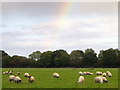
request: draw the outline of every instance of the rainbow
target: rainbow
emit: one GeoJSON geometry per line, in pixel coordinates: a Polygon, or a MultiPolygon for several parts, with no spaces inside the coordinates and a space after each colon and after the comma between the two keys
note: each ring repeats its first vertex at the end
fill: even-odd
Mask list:
{"type": "Polygon", "coordinates": [[[71,11],[74,5],[73,6],[73,2],[60,2],[60,7],[58,11],[58,15],[57,13],[58,17],[55,19],[54,23],[55,21],[54,25],[55,23],[55,27],[57,27],[57,30],[53,33],[56,34],[57,34],[57,36],[53,37],[48,40],[49,45],[48,48],[55,48],[55,46],[59,43],[57,43],[59,40],[59,34],[60,36],[63,32],[64,34],[64,26],[66,21],[68,17],[71,13],[71,11]]]}

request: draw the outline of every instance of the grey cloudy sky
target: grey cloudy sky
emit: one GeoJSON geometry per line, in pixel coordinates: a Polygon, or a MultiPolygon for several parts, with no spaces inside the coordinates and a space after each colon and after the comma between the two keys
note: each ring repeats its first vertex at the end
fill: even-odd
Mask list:
{"type": "Polygon", "coordinates": [[[77,49],[81,50],[85,50],[87,48],[93,48],[97,53],[101,50],[103,49],[114,48],[118,48],[118,3],[112,2],[88,2],[65,2],[33,2],[3,2],[2,5],[3,25],[0,25],[3,27],[3,31],[0,35],[4,36],[3,37],[2,40],[2,49],[6,51],[11,55],[17,54],[18,55],[27,56],[34,51],[38,50],[42,52],[49,50],[54,50],[63,49],[67,51],[69,53],[73,50],[77,49]]]}

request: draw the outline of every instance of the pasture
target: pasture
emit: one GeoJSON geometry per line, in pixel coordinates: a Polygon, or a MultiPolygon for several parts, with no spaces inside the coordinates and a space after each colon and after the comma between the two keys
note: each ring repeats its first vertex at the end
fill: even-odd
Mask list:
{"type": "Polygon", "coordinates": [[[15,73],[19,71],[22,73],[18,76],[20,76],[22,80],[22,83],[18,84],[17,84],[13,82],[9,82],[8,77],[9,77],[9,73],[8,75],[2,75],[2,88],[118,88],[118,69],[116,68],[98,68],[92,69],[82,68],[84,69],[78,68],[3,68],[2,71],[8,71],[12,70],[15,73]],[[96,83],[94,81],[94,77],[98,76],[97,74],[96,76],[96,71],[100,71],[104,72],[109,71],[114,75],[111,77],[107,77],[109,76],[105,77],[108,79],[108,83],[102,83],[104,84],[96,83]],[[82,75],[85,77],[85,81],[81,84],[79,84],[78,85],[77,80],[80,75],[77,73],[80,71],[87,71],[95,73],[92,75],[82,75]],[[26,72],[30,73],[29,74],[34,76],[35,78],[35,82],[31,83],[28,83],[28,82],[27,78],[24,77],[24,73],[26,72]],[[60,74],[60,77],[58,78],[53,78],[52,75],[55,71],[56,72],[60,74]]]}

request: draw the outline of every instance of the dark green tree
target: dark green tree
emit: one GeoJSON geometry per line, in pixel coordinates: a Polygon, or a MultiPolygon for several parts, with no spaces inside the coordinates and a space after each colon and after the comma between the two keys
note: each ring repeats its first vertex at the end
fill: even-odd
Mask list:
{"type": "Polygon", "coordinates": [[[33,52],[33,53],[29,55],[29,59],[37,61],[40,60],[41,56],[41,52],[40,51],[37,51],[33,52]]]}
{"type": "Polygon", "coordinates": [[[79,50],[75,50],[71,52],[70,57],[70,66],[73,67],[82,67],[83,64],[84,52],[79,50]]]}
{"type": "Polygon", "coordinates": [[[56,67],[65,67],[69,66],[69,54],[64,50],[60,50],[62,49],[54,51],[52,55],[52,59],[54,60],[53,65],[56,67]]]}
{"type": "Polygon", "coordinates": [[[53,62],[52,55],[52,51],[46,51],[48,52],[43,52],[41,55],[41,60],[40,60],[42,68],[43,67],[53,67],[53,62]]]}
{"type": "Polygon", "coordinates": [[[90,48],[91,49],[86,49],[84,55],[84,66],[87,67],[94,67],[94,66],[97,62],[98,60],[97,55],[94,51],[94,50],[90,48]]]}

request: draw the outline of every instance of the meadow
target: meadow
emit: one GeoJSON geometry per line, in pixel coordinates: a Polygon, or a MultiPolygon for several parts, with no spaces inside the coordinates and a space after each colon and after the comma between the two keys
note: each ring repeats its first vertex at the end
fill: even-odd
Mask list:
{"type": "Polygon", "coordinates": [[[13,82],[9,82],[8,78],[10,76],[8,75],[2,75],[2,88],[118,88],[118,69],[116,68],[96,68],[92,69],[84,68],[3,68],[2,71],[8,71],[6,70],[10,71],[10,70],[14,72],[15,73],[19,71],[22,73],[18,76],[20,76],[22,80],[22,83],[18,84],[17,84],[13,82]],[[105,77],[108,79],[108,83],[98,84],[100,83],[95,83],[94,81],[94,77],[99,75],[96,75],[96,71],[100,71],[104,72],[109,71],[114,75],[111,77],[107,77],[109,76],[105,77]],[[92,75],[84,75],[85,79],[84,83],[80,84],[77,83],[77,80],[79,76],[78,72],[80,71],[87,71],[95,73],[92,75]],[[35,78],[35,82],[31,83],[28,83],[28,79],[24,77],[24,73],[26,72],[30,73],[29,74],[34,76],[35,78]],[[55,71],[56,72],[60,74],[60,77],[58,78],[53,78],[52,75],[55,71]]]}

